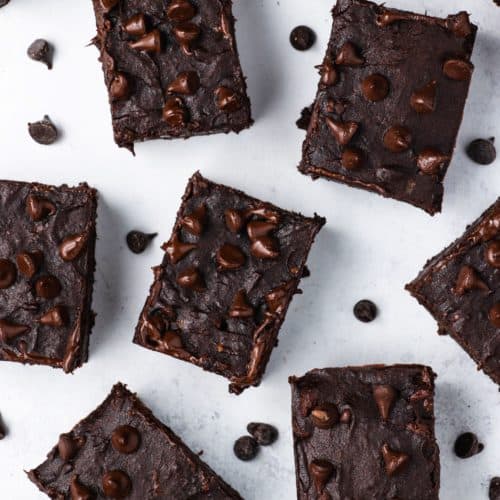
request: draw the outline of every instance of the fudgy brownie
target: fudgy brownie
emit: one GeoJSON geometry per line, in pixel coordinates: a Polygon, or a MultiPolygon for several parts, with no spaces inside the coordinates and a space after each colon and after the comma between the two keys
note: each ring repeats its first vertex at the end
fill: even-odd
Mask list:
{"type": "Polygon", "coordinates": [[[0,224],[0,359],[24,363],[49,365],[70,372],[87,361],[89,338],[94,321],[91,303],[95,264],[94,253],[96,234],[95,224],[96,220],[97,192],[84,183],[72,188],[65,185],[58,187],[34,183],[0,181],[0,212],[2,216],[0,224]]]}
{"type": "Polygon", "coordinates": [[[481,217],[468,227],[464,235],[439,254],[429,261],[416,279],[406,286],[407,290],[431,313],[438,323],[440,334],[448,334],[459,343],[485,373],[489,375],[496,383],[500,385],[500,197],[481,217]]]}
{"type": "Polygon", "coordinates": [[[103,403],[93,412],[79,423],[68,433],[60,435],[58,443],[49,454],[46,461],[27,475],[49,497],[60,500],[95,500],[107,498],[136,500],[157,499],[194,500],[203,498],[217,500],[241,499],[240,495],[229,486],[194,453],[167,427],[161,423],[143,403],[122,384],[117,384],[103,403]]]}
{"type": "Polygon", "coordinates": [[[473,70],[470,60],[477,29],[470,21],[467,13],[461,12],[443,19],[394,10],[363,0],[339,0],[333,11],[333,28],[326,55],[320,69],[321,77],[303,150],[303,158],[298,170],[315,178],[322,177],[371,191],[412,204],[433,214],[441,210],[444,177],[452,157],[473,70]]]}
{"type": "Polygon", "coordinates": [[[237,51],[231,0],[93,0],[97,24],[96,44],[99,50],[110,101],[115,140],[118,145],[133,150],[133,142],[159,138],[165,139],[223,132],[238,132],[252,125],[250,105],[237,51]]]}
{"type": "Polygon", "coordinates": [[[297,496],[299,500],[362,499],[385,500],[438,500],[440,473],[438,445],[435,440],[433,403],[435,375],[429,367],[417,365],[374,366],[316,369],[299,378],[291,377],[292,391],[292,419],[297,482],[297,496]]]}
{"type": "Polygon", "coordinates": [[[155,278],[135,332],[134,343],[182,359],[229,378],[231,392],[238,393],[250,386],[259,384],[272,351],[276,344],[278,333],[289,305],[303,275],[307,256],[316,234],[326,221],[322,217],[307,218],[253,198],[237,190],[213,183],[196,173],[189,181],[170,240],[163,245],[165,256],[162,264],[154,269],[155,278]]]}

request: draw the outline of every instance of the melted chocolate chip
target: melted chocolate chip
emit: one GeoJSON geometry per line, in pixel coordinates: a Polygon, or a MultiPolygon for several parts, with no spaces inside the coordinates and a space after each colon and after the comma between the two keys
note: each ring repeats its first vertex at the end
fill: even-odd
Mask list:
{"type": "Polygon", "coordinates": [[[187,231],[192,234],[196,236],[200,236],[203,232],[206,221],[206,209],[205,205],[202,205],[191,213],[183,217],[180,222],[182,227],[187,231]]]}
{"type": "Polygon", "coordinates": [[[257,456],[259,449],[259,445],[257,441],[253,437],[247,436],[241,436],[234,444],[233,451],[237,458],[243,461],[248,461],[253,459],[257,456]]]}
{"type": "Polygon", "coordinates": [[[8,288],[14,284],[16,280],[17,276],[17,271],[15,266],[10,260],[6,259],[0,259],[0,289],[4,289],[8,288]]]}
{"type": "Polygon", "coordinates": [[[328,126],[335,138],[338,143],[343,146],[347,145],[355,135],[359,127],[357,123],[352,121],[344,122],[337,121],[327,117],[326,122],[328,126]]]}
{"type": "Polygon", "coordinates": [[[225,243],[217,252],[216,258],[218,265],[218,270],[235,270],[240,268],[244,265],[246,258],[244,253],[237,247],[233,245],[225,243]]]}
{"type": "Polygon", "coordinates": [[[126,77],[123,73],[116,73],[110,85],[109,92],[110,95],[113,100],[119,100],[127,98],[129,94],[129,86],[128,81],[126,77]]]}
{"type": "Polygon", "coordinates": [[[161,37],[160,33],[158,29],[155,29],[150,32],[145,34],[141,37],[133,42],[129,42],[130,48],[140,51],[152,53],[161,53],[161,37]]]}
{"type": "Polygon", "coordinates": [[[453,15],[448,16],[446,23],[447,28],[454,33],[456,37],[464,38],[472,34],[472,27],[469,19],[469,15],[465,12],[460,12],[459,14],[453,15]]]}
{"type": "Polygon", "coordinates": [[[231,89],[221,86],[216,89],[215,93],[217,105],[222,111],[229,112],[234,112],[238,110],[241,106],[241,102],[238,94],[231,89]]]}
{"type": "Polygon", "coordinates": [[[174,128],[181,128],[185,126],[187,122],[188,118],[187,111],[184,105],[182,100],[178,97],[170,97],[166,102],[163,109],[162,116],[163,120],[170,126],[174,128]]]}
{"type": "Polygon", "coordinates": [[[177,233],[174,233],[169,241],[163,245],[162,244],[162,249],[166,252],[169,257],[171,263],[174,264],[178,263],[181,260],[191,251],[197,247],[195,244],[185,243],[181,241],[177,233]]]}
{"type": "Polygon", "coordinates": [[[108,11],[115,7],[119,2],[121,0],[100,0],[100,2],[103,8],[108,11]]]}
{"type": "Polygon", "coordinates": [[[139,433],[137,429],[129,425],[123,425],[116,428],[113,432],[111,438],[111,442],[114,449],[119,452],[125,454],[129,454],[133,453],[138,450],[141,441],[139,433]]]}
{"type": "Polygon", "coordinates": [[[32,60],[44,63],[50,71],[52,68],[52,62],[53,50],[50,44],[46,40],[42,39],[37,39],[29,46],[27,50],[27,54],[32,60]]]}
{"type": "Polygon", "coordinates": [[[466,432],[458,436],[455,442],[454,447],[454,451],[457,456],[462,459],[469,458],[479,453],[484,449],[484,445],[478,441],[478,437],[474,433],[470,432],[466,432]]]}
{"type": "Polygon", "coordinates": [[[397,397],[397,392],[392,386],[388,385],[374,385],[372,391],[373,389],[373,396],[379,410],[380,415],[384,421],[387,421],[390,415],[391,409],[397,397]]]}
{"type": "Polygon", "coordinates": [[[198,269],[194,267],[189,267],[179,273],[176,280],[178,285],[184,288],[192,289],[192,290],[200,292],[205,290],[205,284],[203,278],[200,273],[198,269]]]}
{"type": "Polygon", "coordinates": [[[335,471],[333,464],[326,460],[318,459],[312,461],[309,465],[309,471],[316,488],[317,493],[319,494],[323,491],[327,484],[334,475],[335,471]]]}
{"type": "Polygon", "coordinates": [[[390,449],[387,443],[382,446],[382,454],[385,464],[385,469],[388,476],[392,476],[402,471],[404,467],[405,467],[409,460],[409,456],[404,453],[395,451],[390,449]]]}
{"type": "Polygon", "coordinates": [[[387,130],[385,134],[383,139],[383,143],[386,149],[392,152],[397,153],[403,152],[409,149],[412,141],[412,137],[409,130],[405,127],[397,125],[392,127],[387,130]]]}
{"type": "Polygon", "coordinates": [[[486,248],[485,253],[485,259],[488,264],[496,269],[500,269],[500,240],[496,240],[489,243],[486,248]]]}
{"type": "Polygon", "coordinates": [[[59,254],[62,259],[67,262],[73,261],[78,258],[87,244],[88,239],[88,235],[87,231],[82,233],[68,236],[59,244],[59,254]]]}
{"type": "Polygon", "coordinates": [[[490,322],[495,328],[499,328],[500,330],[500,302],[498,302],[492,306],[489,311],[488,316],[490,322]]]}
{"type": "Polygon", "coordinates": [[[360,168],[363,164],[363,153],[359,149],[355,148],[347,148],[342,152],[341,161],[341,166],[349,170],[355,170],[360,168]]]}
{"type": "Polygon", "coordinates": [[[184,95],[192,95],[196,93],[200,86],[200,80],[198,74],[194,71],[185,71],[187,72],[182,72],[177,75],[176,79],[171,82],[167,88],[167,93],[176,93],[184,95]]]}
{"type": "Polygon", "coordinates": [[[179,23],[185,22],[190,20],[196,15],[196,11],[193,5],[189,1],[185,0],[172,0],[167,9],[167,17],[172,21],[179,23]]]}
{"type": "Polygon", "coordinates": [[[0,322],[0,341],[6,343],[18,336],[22,335],[30,331],[30,329],[28,326],[19,324],[5,319],[1,319],[0,322]]]}
{"type": "Polygon", "coordinates": [[[423,87],[418,89],[413,92],[410,98],[410,104],[413,109],[418,113],[423,114],[432,113],[435,109],[435,105],[437,86],[437,80],[432,80],[423,87]]]}
{"type": "Polygon", "coordinates": [[[54,307],[50,309],[38,319],[40,323],[47,326],[58,327],[64,326],[66,322],[67,318],[67,313],[64,307],[59,305],[54,307]]]}
{"type": "Polygon", "coordinates": [[[231,232],[235,234],[239,232],[243,228],[244,224],[244,219],[240,211],[232,209],[227,209],[225,212],[225,222],[227,227],[231,232]]]}
{"type": "Polygon", "coordinates": [[[306,26],[301,25],[296,27],[291,31],[290,36],[290,42],[293,48],[300,51],[304,51],[310,49],[314,44],[316,40],[316,36],[313,30],[306,26]]]}
{"type": "MultiPolygon", "coordinates": [[[[41,264],[43,258],[43,254],[39,251],[34,252],[21,252],[16,256],[16,260],[19,271],[21,274],[28,278],[32,278],[38,270],[41,264]]],[[[1,269],[0,271],[0,289],[1,287],[1,269]]]]}
{"type": "Polygon", "coordinates": [[[389,83],[387,79],[383,76],[378,74],[374,74],[365,78],[362,82],[361,87],[363,94],[367,100],[374,102],[378,102],[386,98],[389,92],[389,83]]]}
{"type": "Polygon", "coordinates": [[[31,218],[34,221],[38,222],[47,217],[52,215],[56,212],[56,208],[54,204],[48,200],[42,198],[35,195],[29,195],[26,200],[26,209],[27,213],[31,218]]]}
{"type": "Polygon", "coordinates": [[[457,81],[467,81],[471,78],[473,69],[473,65],[467,61],[459,59],[449,59],[444,63],[443,68],[443,72],[449,79],[457,81]]]}
{"type": "Polygon", "coordinates": [[[484,291],[489,292],[489,288],[480,278],[475,269],[467,265],[463,265],[458,274],[456,283],[453,291],[456,295],[461,296],[470,291],[475,289],[484,291]]]}
{"type": "Polygon", "coordinates": [[[247,430],[261,446],[267,446],[273,444],[277,440],[278,436],[278,430],[273,426],[269,424],[261,423],[249,423],[247,426],[247,430]]]}
{"type": "Polygon", "coordinates": [[[253,241],[261,237],[266,236],[277,228],[277,224],[273,222],[265,221],[252,221],[247,224],[247,233],[249,238],[253,241]]]}
{"type": "Polygon", "coordinates": [[[279,251],[277,242],[275,238],[268,236],[263,236],[252,241],[250,252],[253,256],[261,259],[276,259],[279,255],[279,251]]]}
{"type": "Polygon", "coordinates": [[[450,160],[449,156],[441,154],[438,150],[431,148],[427,148],[422,150],[417,157],[417,165],[419,169],[423,174],[430,175],[434,175],[438,174],[442,167],[450,160]]]}
{"type": "Polygon", "coordinates": [[[494,144],[494,138],[488,140],[484,139],[477,139],[472,141],[468,146],[466,150],[467,154],[471,160],[479,164],[484,165],[488,165],[494,162],[496,158],[496,150],[494,144]]]}
{"type": "Polygon", "coordinates": [[[128,35],[137,36],[141,36],[145,34],[147,30],[146,27],[146,22],[144,14],[140,13],[134,15],[127,20],[123,24],[123,28],[128,35]]]}
{"type": "Polygon", "coordinates": [[[138,254],[144,252],[149,245],[152,240],[157,236],[157,233],[150,233],[148,234],[137,230],[133,230],[128,233],[126,237],[126,242],[128,247],[133,253],[138,254]]]}
{"type": "Polygon", "coordinates": [[[57,447],[58,453],[61,459],[66,462],[70,460],[75,457],[78,452],[80,448],[80,442],[72,438],[69,434],[60,434],[57,447]]]}
{"type": "Polygon", "coordinates": [[[359,320],[366,323],[373,321],[377,315],[377,307],[372,301],[364,299],[365,300],[358,301],[355,305],[353,309],[354,316],[359,320]]]}
{"type": "Polygon", "coordinates": [[[364,64],[364,59],[358,55],[358,50],[355,45],[350,42],[345,42],[337,54],[335,62],[337,65],[354,66],[358,66],[364,64]]]}
{"type": "Polygon", "coordinates": [[[118,470],[112,470],[104,474],[102,478],[102,486],[105,496],[115,499],[119,499],[124,498],[129,495],[132,488],[132,484],[130,479],[126,473],[122,471],[118,470]]]}
{"type": "Polygon", "coordinates": [[[254,313],[252,306],[248,302],[244,289],[237,292],[234,298],[231,306],[228,313],[230,317],[235,318],[248,318],[253,317],[254,313]]]}
{"type": "Polygon", "coordinates": [[[338,79],[338,75],[336,70],[333,64],[328,61],[326,61],[319,67],[321,76],[320,83],[325,86],[331,86],[336,83],[338,79]]]}
{"type": "Polygon", "coordinates": [[[31,123],[28,123],[28,130],[30,135],[34,141],[40,144],[45,145],[49,145],[55,142],[58,136],[58,132],[55,126],[46,114],[43,119],[39,121],[31,123]]]}
{"type": "Polygon", "coordinates": [[[334,404],[330,403],[325,403],[315,407],[311,412],[310,416],[312,421],[315,426],[321,429],[327,429],[331,428],[338,423],[339,419],[339,413],[337,408],[334,404]]]}
{"type": "Polygon", "coordinates": [[[96,498],[92,491],[84,485],[78,480],[78,476],[76,475],[72,477],[70,485],[71,500],[93,500],[96,498]]]}
{"type": "Polygon", "coordinates": [[[35,289],[37,296],[48,300],[56,298],[60,294],[61,290],[61,285],[59,281],[56,277],[49,275],[38,278],[35,284],[35,289]]]}
{"type": "Polygon", "coordinates": [[[190,45],[198,38],[200,34],[200,30],[199,26],[191,22],[186,22],[179,24],[173,28],[173,34],[176,39],[183,49],[184,51],[189,53],[190,45]]]}

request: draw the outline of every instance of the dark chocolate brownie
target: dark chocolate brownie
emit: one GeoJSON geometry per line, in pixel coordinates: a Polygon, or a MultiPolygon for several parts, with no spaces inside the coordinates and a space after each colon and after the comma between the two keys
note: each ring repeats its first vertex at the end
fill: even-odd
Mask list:
{"type": "Polygon", "coordinates": [[[272,351],[276,344],[278,333],[289,305],[302,277],[307,256],[316,234],[326,221],[322,217],[307,218],[250,197],[241,192],[225,186],[214,184],[197,173],[189,181],[170,240],[162,246],[166,253],[162,264],[154,269],[155,279],[135,332],[134,343],[182,359],[229,378],[231,392],[238,393],[250,386],[259,384],[272,351]]]}
{"type": "Polygon", "coordinates": [[[91,303],[95,264],[94,253],[96,234],[95,224],[96,220],[97,192],[84,183],[72,188],[65,185],[58,187],[34,183],[0,181],[0,212],[2,216],[0,224],[0,359],[24,363],[49,365],[70,372],[87,361],[89,337],[94,321],[91,303]]]}
{"type": "Polygon", "coordinates": [[[481,217],[468,227],[464,235],[439,254],[429,261],[416,279],[405,287],[437,320],[440,334],[448,334],[459,343],[485,373],[489,375],[496,383],[500,385],[500,197],[481,217]]]}
{"type": "Polygon", "coordinates": [[[373,366],[321,369],[312,370],[300,378],[291,377],[292,391],[292,418],[297,484],[297,496],[299,500],[364,499],[377,500],[438,500],[440,474],[439,451],[434,434],[434,419],[433,404],[435,375],[430,368],[418,365],[373,366]]]}
{"type": "Polygon", "coordinates": [[[443,180],[453,153],[473,70],[470,59],[477,28],[470,23],[468,13],[462,12],[442,19],[390,9],[364,0],[339,0],[333,11],[333,29],[324,61],[320,68],[321,77],[309,127],[303,147],[303,158],[298,170],[315,178],[323,177],[413,204],[432,214],[440,211],[443,193],[443,180]]]}
{"type": "Polygon", "coordinates": [[[95,500],[107,498],[126,498],[131,500],[168,499],[182,500],[207,499],[219,500],[228,499],[241,499],[240,495],[222,480],[167,427],[161,423],[143,403],[122,384],[116,384],[107,398],[98,408],[74,427],[69,433],[61,435],[57,444],[48,455],[47,461],[28,473],[29,478],[50,497],[59,500],[95,500]]]}
{"type": "Polygon", "coordinates": [[[115,140],[118,145],[133,150],[133,142],[151,139],[187,137],[222,132],[238,132],[252,125],[250,105],[237,51],[231,0],[93,0],[97,24],[97,35],[95,42],[99,50],[110,101],[115,140]]]}

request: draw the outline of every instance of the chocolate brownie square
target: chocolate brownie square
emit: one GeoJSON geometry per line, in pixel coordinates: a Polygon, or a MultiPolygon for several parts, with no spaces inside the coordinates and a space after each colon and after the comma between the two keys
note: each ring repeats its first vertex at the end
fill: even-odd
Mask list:
{"type": "Polygon", "coordinates": [[[73,188],[65,185],[58,187],[34,183],[0,181],[0,211],[2,215],[0,226],[0,359],[24,363],[48,365],[70,372],[87,361],[89,338],[94,321],[91,303],[95,264],[94,255],[96,232],[97,193],[85,183],[73,188]]]}
{"type": "Polygon", "coordinates": [[[321,77],[303,150],[299,171],[315,178],[322,177],[367,190],[415,205],[432,214],[441,211],[444,178],[452,157],[473,70],[470,60],[477,29],[470,21],[467,13],[461,12],[443,19],[390,9],[364,0],[339,0],[333,11],[333,27],[326,55],[320,69],[321,77]]]}
{"type": "Polygon", "coordinates": [[[303,275],[307,256],[316,235],[326,220],[320,217],[308,218],[250,197],[232,188],[215,184],[196,173],[189,181],[170,240],[164,244],[165,256],[161,265],[154,269],[155,278],[135,332],[134,342],[144,347],[176,357],[227,377],[231,381],[230,392],[239,393],[250,386],[259,384],[272,351],[276,344],[278,333],[289,305],[303,275]]]}
{"type": "Polygon", "coordinates": [[[160,138],[166,139],[224,132],[238,132],[252,125],[250,103],[246,91],[246,83],[240,65],[235,36],[231,0],[93,0],[97,26],[96,45],[99,49],[110,103],[115,141],[120,146],[133,150],[134,142],[160,138]]]}
{"type": "Polygon", "coordinates": [[[500,198],[469,227],[461,237],[427,263],[416,279],[405,287],[432,315],[438,323],[439,334],[449,334],[474,360],[482,370],[500,385],[500,198]]]}
{"type": "Polygon", "coordinates": [[[29,478],[49,497],[60,500],[96,500],[108,498],[137,500],[162,499],[188,500],[201,499],[226,500],[241,500],[241,496],[220,478],[167,427],[159,421],[145,405],[121,383],[114,386],[110,394],[98,408],[74,427],[69,433],[61,434],[57,444],[48,455],[47,460],[35,469],[28,472],[29,478]]]}
{"type": "Polygon", "coordinates": [[[434,414],[433,407],[435,375],[429,367],[417,365],[374,366],[316,369],[299,378],[291,377],[292,391],[292,415],[297,487],[297,498],[301,500],[360,499],[383,500],[438,500],[440,475],[439,452],[434,433],[434,414]]]}

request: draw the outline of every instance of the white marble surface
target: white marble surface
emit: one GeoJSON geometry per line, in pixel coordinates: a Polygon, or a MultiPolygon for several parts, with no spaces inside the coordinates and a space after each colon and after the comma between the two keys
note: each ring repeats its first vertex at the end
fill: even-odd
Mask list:
{"type": "Polygon", "coordinates": [[[237,36],[254,109],[255,127],[238,135],[205,137],[173,142],[156,141],[137,146],[136,158],[113,145],[106,91],[95,48],[85,46],[95,32],[90,0],[14,0],[0,12],[0,178],[57,183],[87,181],[100,190],[96,280],[94,306],[98,316],[91,340],[90,361],[72,376],[51,369],[2,363],[0,367],[0,410],[11,433],[0,445],[0,499],[5,500],[45,499],[25,477],[23,471],[37,465],[56,441],[59,433],[68,430],[99,403],[116,380],[124,381],[195,450],[204,450],[204,459],[248,500],[278,500],[295,498],[293,455],[291,443],[288,376],[316,367],[383,362],[420,362],[432,365],[439,375],[437,389],[437,433],[441,450],[443,500],[486,500],[489,477],[500,474],[500,398],[497,388],[452,340],[436,336],[435,321],[402,288],[414,276],[427,259],[451,241],[500,194],[500,162],[484,168],[471,163],[462,152],[467,141],[478,136],[500,136],[500,11],[491,0],[390,0],[389,5],[440,15],[467,8],[480,28],[474,58],[476,70],[454,161],[447,175],[443,213],[433,218],[413,207],[326,181],[313,182],[296,171],[303,134],[293,125],[301,108],[312,101],[318,79],[313,65],[320,63],[329,36],[331,0],[236,0],[237,36]],[[315,210],[329,219],[310,256],[311,278],[303,282],[304,295],[295,297],[262,385],[237,397],[228,394],[226,379],[131,344],[133,329],[153,276],[149,268],[161,261],[160,243],[168,238],[187,178],[197,169],[212,179],[239,187],[253,195],[311,215],[315,210]],[[275,423],[282,433],[279,441],[250,463],[239,462],[232,456],[232,441],[244,432],[247,421],[255,419],[275,423]],[[62,140],[50,147],[37,146],[27,135],[26,124],[48,113],[63,132],[62,140]],[[457,434],[471,428],[486,443],[483,453],[464,462],[454,457],[451,446],[457,434]],[[35,37],[47,37],[57,48],[53,71],[25,57],[27,47],[35,37]],[[124,235],[134,227],[161,233],[153,247],[137,257],[124,248],[124,235]],[[315,47],[304,54],[292,50],[288,42],[289,31],[298,24],[308,24],[319,34],[315,47]],[[381,316],[371,325],[358,323],[350,313],[355,300],[369,296],[380,306],[381,316]]]}

